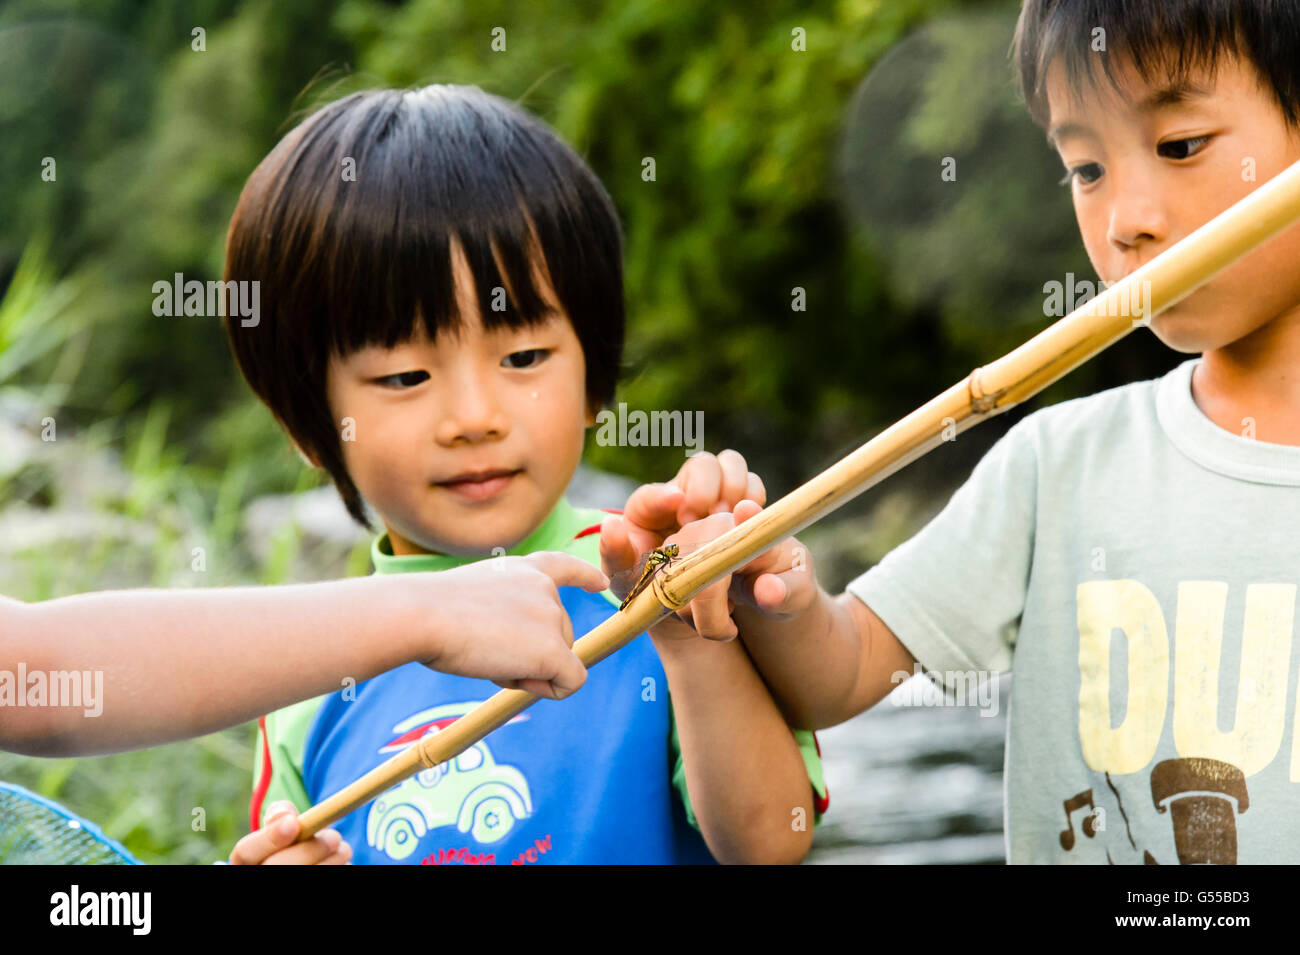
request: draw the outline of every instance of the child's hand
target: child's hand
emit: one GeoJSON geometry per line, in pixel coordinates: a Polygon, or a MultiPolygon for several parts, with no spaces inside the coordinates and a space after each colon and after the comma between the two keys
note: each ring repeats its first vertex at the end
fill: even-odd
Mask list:
{"type": "Polygon", "coordinates": [[[759,476],[748,470],[744,456],[728,448],[716,455],[704,451],[690,457],[671,482],[642,485],[630,496],[623,510],[623,519],[632,525],[628,533],[635,546],[653,539],[662,544],[663,539],[692,522],[716,513],[730,512],[742,500],[751,500],[762,506],[767,502],[765,488],[759,476]]]}
{"type": "Polygon", "coordinates": [[[572,650],[574,639],[571,621],[558,596],[558,586],[573,586],[598,593],[610,585],[602,572],[581,558],[558,552],[538,552],[524,556],[502,556],[441,572],[436,576],[447,592],[433,612],[446,623],[441,627],[441,652],[424,663],[442,672],[489,679],[504,687],[521,689],[545,698],[563,699],[585,683],[586,669],[572,650]]]}
{"type": "MultiPolygon", "coordinates": [[[[730,640],[739,632],[731,615],[738,604],[776,620],[789,620],[811,608],[817,596],[817,585],[810,555],[795,538],[787,538],[734,573],[705,589],[675,615],[707,639],[730,640]]],[[[761,512],[762,508],[751,500],[742,500],[732,513],[717,513],[690,523],[680,531],[657,541],[643,529],[614,517],[602,524],[601,546],[602,566],[610,576],[635,566],[642,552],[666,543],[677,543],[687,554],[761,512]]],[[[652,630],[652,636],[678,637],[683,634],[659,623],[652,630]]]]}
{"type": "MultiPolygon", "coordinates": [[[[689,458],[671,482],[644,485],[636,489],[625,504],[622,516],[609,517],[602,523],[601,538],[602,567],[609,576],[629,570],[644,553],[661,546],[686,525],[714,514],[728,513],[744,499],[763,505],[767,496],[761,479],[747,468],[746,460],[736,451],[728,449],[715,455],[704,451],[689,458]]],[[[718,536],[703,530],[705,541],[718,536]]],[[[725,593],[725,589],[709,589],[710,594],[725,593]]],[[[711,607],[721,606],[715,601],[709,601],[711,607]]]]}
{"type": "MultiPolygon", "coordinates": [[[[795,618],[810,609],[816,601],[819,589],[810,553],[795,537],[788,537],[732,574],[731,594],[742,608],[755,611],[774,620],[786,621],[795,618]]],[[[761,512],[762,508],[750,501],[741,501],[732,514],[735,524],[741,524],[761,512]]]]}
{"type": "MultiPolygon", "coordinates": [[[[633,570],[639,562],[641,554],[665,543],[685,545],[712,540],[734,526],[733,514],[721,512],[691,523],[683,530],[664,539],[617,517],[608,518],[602,523],[600,550],[603,571],[612,579],[618,574],[633,570]]],[[[684,622],[691,622],[692,607],[699,613],[711,639],[730,640],[737,635],[729,617],[733,605],[727,598],[729,576],[713,584],[676,615],[684,622]]],[[[679,639],[694,636],[682,623],[670,616],[651,628],[651,636],[657,638],[679,639]]]]}
{"type": "MultiPolygon", "coordinates": [[[[689,458],[670,483],[641,485],[629,498],[621,515],[608,518],[602,523],[601,550],[603,570],[611,576],[634,567],[642,554],[667,542],[690,544],[714,539],[734,525],[707,520],[716,515],[729,515],[733,508],[746,499],[759,508],[766,500],[766,491],[759,476],[748,470],[746,460],[737,452],[728,448],[716,455],[704,451],[689,458]],[[688,537],[678,538],[674,535],[695,522],[699,524],[688,537]]],[[[729,577],[705,590],[677,614],[683,621],[699,620],[700,633],[719,640],[731,640],[737,633],[729,617],[733,604],[727,597],[729,577]]],[[[654,636],[677,634],[662,622],[651,630],[654,636]]]]}
{"type": "Polygon", "coordinates": [[[335,829],[324,829],[311,839],[298,845],[294,842],[301,828],[296,808],[290,802],[277,802],[268,807],[268,814],[262,827],[239,840],[228,859],[230,865],[253,865],[260,864],[277,865],[310,864],[336,865],[349,864],[352,854],[351,847],[335,829]]]}

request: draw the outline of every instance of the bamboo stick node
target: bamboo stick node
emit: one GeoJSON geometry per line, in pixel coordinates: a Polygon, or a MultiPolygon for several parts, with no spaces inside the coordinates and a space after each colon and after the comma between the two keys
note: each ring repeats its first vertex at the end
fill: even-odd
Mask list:
{"type": "Polygon", "coordinates": [[[999,398],[1005,393],[1005,389],[990,394],[984,391],[980,375],[983,367],[972,370],[968,378],[968,383],[970,395],[970,406],[972,413],[979,414],[987,413],[997,407],[999,398]]]}
{"type": "Polygon", "coordinates": [[[435,768],[440,762],[435,760],[430,753],[430,745],[433,740],[433,735],[428,735],[420,739],[418,743],[418,754],[422,763],[426,768],[431,769],[435,768]]]}
{"type": "Polygon", "coordinates": [[[693,595],[689,595],[682,598],[675,598],[670,591],[663,586],[666,574],[657,574],[650,582],[650,588],[659,604],[673,614],[688,604],[693,595]]]}

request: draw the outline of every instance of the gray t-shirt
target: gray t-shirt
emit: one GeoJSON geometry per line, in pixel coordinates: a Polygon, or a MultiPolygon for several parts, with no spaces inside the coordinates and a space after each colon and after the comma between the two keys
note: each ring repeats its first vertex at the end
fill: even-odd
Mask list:
{"type": "Polygon", "coordinates": [[[1215,425],[1194,403],[1189,382],[1198,357],[1161,377],[1040,410],[1019,422],[990,450],[938,517],[846,588],[875,611],[923,666],[954,692],[972,685],[973,673],[1014,669],[1005,766],[1007,855],[1010,862],[1153,863],[1300,862],[1300,744],[1296,604],[1300,565],[1300,448],[1256,440],[1215,425]]]}

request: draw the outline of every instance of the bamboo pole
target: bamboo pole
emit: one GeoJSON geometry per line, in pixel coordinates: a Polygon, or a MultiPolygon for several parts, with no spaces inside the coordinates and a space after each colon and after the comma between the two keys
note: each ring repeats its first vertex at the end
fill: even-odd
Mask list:
{"type": "MultiPolygon", "coordinates": [[[[622,647],[669,613],[687,605],[702,589],[740,568],[773,545],[813,523],[953,436],[1026,400],[1192,292],[1235,261],[1300,220],[1300,163],[1296,163],[1139,269],[998,360],[978,369],[763,511],[661,571],[638,597],[574,643],[575,652],[588,668],[622,647]]],[[[441,731],[424,738],[301,815],[301,842],[414,773],[455,757],[540,698],[521,690],[503,690],[441,731]]]]}

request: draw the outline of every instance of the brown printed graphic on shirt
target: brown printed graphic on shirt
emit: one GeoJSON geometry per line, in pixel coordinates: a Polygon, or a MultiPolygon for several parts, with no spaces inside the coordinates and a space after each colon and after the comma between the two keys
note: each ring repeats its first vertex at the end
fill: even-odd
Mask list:
{"type": "MultiPolygon", "coordinates": [[[[1189,758],[1160,761],[1150,773],[1152,803],[1156,812],[1169,815],[1179,864],[1237,864],[1237,816],[1250,807],[1243,773],[1237,767],[1213,759],[1189,758]]],[[[1061,847],[1068,852],[1075,848],[1075,819],[1084,836],[1090,839],[1107,830],[1108,813],[1104,806],[1095,805],[1091,788],[1064,800],[1066,827],[1059,835],[1061,847]],[[1075,814],[1086,808],[1087,812],[1080,816],[1075,814]]],[[[1120,793],[1106,773],[1107,785],[1114,797],[1129,845],[1135,851],[1141,851],[1144,864],[1160,864],[1151,849],[1137,845],[1120,793]]],[[[1107,846],[1107,860],[1116,862],[1107,846]]]]}
{"type": "Polygon", "coordinates": [[[1290,752],[1282,752],[1286,728],[1300,716],[1287,710],[1297,585],[1259,582],[1246,587],[1238,660],[1224,660],[1224,624],[1229,585],[1218,581],[1183,581],[1179,583],[1172,641],[1159,602],[1148,587],[1132,579],[1084,582],[1077,587],[1079,689],[1078,728],[1082,759],[1093,773],[1076,792],[1062,792],[1063,821],[1060,848],[1071,854],[1083,840],[1104,840],[1108,862],[1235,864],[1238,860],[1238,827],[1250,804],[1248,780],[1280,758],[1289,760],[1289,780],[1300,783],[1300,733],[1292,734],[1290,752]],[[1168,848],[1140,844],[1134,830],[1152,833],[1161,821],[1170,826],[1176,859],[1168,857],[1168,848]],[[1124,637],[1123,676],[1112,674],[1112,632],[1124,637]],[[1232,719],[1220,719],[1220,692],[1236,702],[1232,719]],[[1158,758],[1158,751],[1169,733],[1177,758],[1158,758]],[[1237,675],[1235,694],[1220,685],[1223,670],[1237,675]]]}

